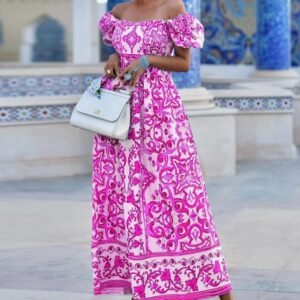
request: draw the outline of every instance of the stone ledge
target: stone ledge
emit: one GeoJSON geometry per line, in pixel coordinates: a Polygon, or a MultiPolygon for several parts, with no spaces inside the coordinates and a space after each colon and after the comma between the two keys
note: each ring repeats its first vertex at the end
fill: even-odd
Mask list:
{"type": "Polygon", "coordinates": [[[232,108],[225,108],[215,107],[213,108],[197,110],[186,110],[188,116],[204,116],[225,115],[234,115],[239,113],[240,112],[236,109],[232,108]]]}
{"type": "Polygon", "coordinates": [[[259,111],[289,111],[293,110],[293,102],[294,94],[292,91],[278,88],[279,89],[275,89],[271,87],[264,87],[263,89],[259,88],[255,89],[245,89],[213,90],[211,91],[214,96],[214,101],[217,106],[227,108],[236,108],[240,111],[254,112],[255,113],[259,111]]]}
{"type": "Polygon", "coordinates": [[[90,73],[99,74],[103,72],[104,67],[105,63],[93,64],[85,64],[63,63],[47,63],[23,64],[12,64],[6,63],[8,64],[0,63],[0,76],[7,76],[11,77],[12,76],[17,77],[22,76],[26,76],[30,77],[35,76],[61,75],[90,73]]]}
{"type": "Polygon", "coordinates": [[[291,159],[295,159],[299,156],[299,152],[296,146],[293,143],[285,145],[259,145],[259,147],[256,147],[252,144],[240,146],[239,147],[237,161],[246,161],[269,160],[274,160],[291,159]]]}
{"type": "Polygon", "coordinates": [[[0,108],[3,107],[21,107],[44,105],[42,106],[52,105],[75,104],[79,101],[80,95],[61,95],[56,96],[40,96],[30,97],[31,96],[24,97],[6,97],[0,98],[0,108]]]}

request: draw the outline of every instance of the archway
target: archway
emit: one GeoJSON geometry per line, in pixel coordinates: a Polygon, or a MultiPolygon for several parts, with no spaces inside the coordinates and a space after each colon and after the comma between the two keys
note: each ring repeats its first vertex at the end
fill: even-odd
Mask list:
{"type": "Polygon", "coordinates": [[[62,25],[58,21],[51,17],[47,15],[43,15],[30,24],[24,28],[23,33],[21,50],[20,57],[21,63],[40,62],[62,62],[66,61],[65,31],[62,25]]]}
{"type": "Polygon", "coordinates": [[[35,25],[37,25],[35,31],[36,39],[35,43],[33,47],[33,61],[36,62],[50,61],[55,62],[61,62],[66,61],[66,54],[64,40],[64,28],[60,25],[58,21],[48,16],[44,16],[41,21],[35,25]]]}

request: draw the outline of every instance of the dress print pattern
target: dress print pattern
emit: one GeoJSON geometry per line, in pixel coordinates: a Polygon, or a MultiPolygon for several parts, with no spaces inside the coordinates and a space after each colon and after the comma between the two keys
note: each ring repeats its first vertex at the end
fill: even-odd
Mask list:
{"type": "MultiPolygon", "coordinates": [[[[150,66],[140,77],[130,99],[131,121],[128,140],[122,141],[95,134],[93,145],[93,191],[92,214],[92,263],[94,283],[94,294],[118,293],[122,294],[133,293],[134,299],[201,299],[223,294],[231,290],[231,283],[215,226],[195,143],[187,116],[170,72],[150,66]]],[[[174,45],[187,48],[194,47],[202,48],[204,40],[204,30],[202,24],[189,13],[183,13],[172,19],[166,20],[153,20],[137,22],[117,19],[108,11],[100,20],[99,25],[105,44],[113,46],[120,56],[121,70],[134,59],[146,54],[166,56],[173,55],[174,45]]],[[[113,80],[104,75],[102,82],[103,88],[114,89],[113,80]]]]}

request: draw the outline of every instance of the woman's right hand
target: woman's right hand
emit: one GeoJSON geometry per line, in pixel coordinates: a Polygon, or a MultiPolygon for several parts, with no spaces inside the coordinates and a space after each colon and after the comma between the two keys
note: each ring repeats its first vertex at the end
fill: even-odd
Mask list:
{"type": "Polygon", "coordinates": [[[106,75],[111,78],[112,77],[117,77],[119,74],[119,68],[120,58],[118,53],[116,52],[110,55],[108,60],[104,68],[105,72],[106,75]]]}

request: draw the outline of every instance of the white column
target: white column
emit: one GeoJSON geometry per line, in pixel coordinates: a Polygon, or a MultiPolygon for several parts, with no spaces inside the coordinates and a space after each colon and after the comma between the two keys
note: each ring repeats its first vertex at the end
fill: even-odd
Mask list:
{"type": "Polygon", "coordinates": [[[100,46],[100,42],[98,26],[99,19],[103,12],[103,5],[98,4],[96,0],[73,0],[73,63],[99,63],[100,46]]]}

